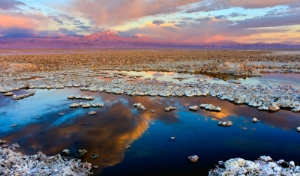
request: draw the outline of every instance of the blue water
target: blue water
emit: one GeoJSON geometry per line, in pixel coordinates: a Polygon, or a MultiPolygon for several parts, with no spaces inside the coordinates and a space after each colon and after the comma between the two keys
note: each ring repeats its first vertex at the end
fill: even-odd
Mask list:
{"type": "MultiPolygon", "coordinates": [[[[208,171],[220,160],[226,160],[236,157],[240,157],[253,160],[262,155],[270,155],[274,160],[283,159],[288,161],[292,160],[300,165],[300,133],[295,132],[296,127],[300,125],[300,114],[285,110],[281,110],[275,113],[263,112],[245,105],[235,105],[227,101],[222,101],[216,98],[206,97],[184,98],[171,97],[171,98],[117,95],[104,93],[83,92],[77,89],[65,89],[61,90],[37,90],[34,96],[19,101],[15,101],[1,95],[0,100],[0,139],[6,140],[10,143],[18,142],[21,146],[20,151],[27,154],[32,154],[41,151],[49,155],[60,153],[65,148],[70,149],[72,155],[79,149],[85,148],[88,152],[82,161],[88,161],[101,167],[95,171],[95,175],[193,175],[207,175],[208,171]],[[69,104],[79,100],[68,100],[67,96],[72,94],[77,95],[91,95],[95,97],[94,102],[105,103],[105,108],[75,109],[69,108],[69,104]],[[201,109],[195,112],[188,111],[188,107],[192,105],[198,105],[202,103],[210,103],[222,107],[222,112],[212,112],[201,109]],[[233,120],[233,126],[227,128],[216,125],[219,120],[233,120]],[[197,154],[200,158],[197,163],[191,163],[186,157],[197,154]],[[142,103],[148,110],[137,110],[132,105],[138,102],[142,103]],[[177,110],[165,113],[164,108],[169,105],[176,106],[177,110]],[[250,121],[254,116],[262,121],[254,124],[250,121]],[[92,110],[98,111],[96,115],[92,116],[86,113],[92,110]],[[89,158],[94,153],[98,154],[100,158],[94,159],[89,158]],[[9,126],[15,123],[20,125],[11,129],[9,126]],[[65,112],[65,116],[59,116],[59,112],[65,112]],[[148,112],[153,109],[155,113],[148,112]],[[174,140],[169,139],[174,136],[174,140]],[[128,145],[132,146],[126,149],[128,145]]],[[[19,94],[26,93],[26,89],[15,92],[19,94]]]]}

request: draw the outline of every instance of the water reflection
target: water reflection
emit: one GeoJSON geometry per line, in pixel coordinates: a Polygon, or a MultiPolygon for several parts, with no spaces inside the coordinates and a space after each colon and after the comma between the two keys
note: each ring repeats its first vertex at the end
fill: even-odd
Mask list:
{"type": "MultiPolygon", "coordinates": [[[[104,168],[102,175],[119,175],[124,172],[128,175],[143,173],[151,169],[154,175],[158,173],[173,174],[189,174],[193,172],[206,174],[208,170],[219,160],[234,157],[257,157],[264,154],[270,154],[284,158],[290,158],[300,151],[294,140],[300,137],[294,130],[300,123],[299,114],[284,110],[274,113],[262,112],[245,105],[235,105],[229,102],[210,97],[181,98],[175,97],[170,98],[120,95],[92,92],[82,92],[77,89],[65,89],[61,90],[37,90],[35,95],[24,100],[14,101],[7,97],[0,96],[0,138],[12,142],[18,142],[21,146],[21,151],[28,154],[33,154],[40,151],[50,155],[57,154],[67,147],[73,155],[78,149],[87,148],[88,154],[82,159],[104,168]],[[78,95],[91,95],[95,97],[94,102],[104,102],[105,108],[77,109],[70,109],[68,105],[77,100],[69,100],[65,97],[71,94],[78,95]],[[212,112],[200,109],[196,112],[189,111],[188,107],[192,105],[199,105],[203,103],[209,103],[222,107],[222,112],[212,112]],[[199,154],[201,158],[210,158],[193,165],[183,159],[192,154],[199,154]],[[217,121],[221,119],[232,120],[234,125],[229,128],[217,127],[217,121]],[[142,103],[148,110],[136,110],[132,105],[138,102],[142,103]],[[176,106],[178,110],[170,112],[165,112],[164,107],[169,105],[176,106]],[[262,121],[254,125],[250,120],[255,116],[262,121]],[[98,113],[93,116],[87,114],[92,109],[98,113]],[[94,160],[89,157],[95,153],[100,157],[94,160]],[[20,124],[15,128],[8,128],[13,123],[20,124]],[[291,152],[274,153],[283,149],[291,152]],[[170,140],[170,136],[177,136],[175,141],[170,140]],[[65,116],[59,116],[58,112],[65,112],[65,116]],[[150,165],[155,166],[159,170],[152,170],[150,165]],[[281,146],[280,142],[285,142],[286,146],[281,146]],[[135,170],[132,165],[141,167],[135,170]],[[140,159],[142,158],[147,158],[147,162],[140,159]],[[129,144],[133,148],[126,149],[129,144]],[[155,113],[148,112],[155,109],[155,113]],[[169,169],[175,167],[179,169],[169,169]],[[179,168],[184,169],[184,173],[179,168]],[[165,167],[158,166],[160,164],[165,167]]],[[[100,168],[96,174],[100,174],[100,168]]]]}
{"type": "MultiPolygon", "coordinates": [[[[3,116],[0,123],[3,127],[2,130],[6,128],[13,123],[19,123],[19,128],[9,129],[5,139],[12,142],[18,142],[22,147],[22,151],[26,153],[33,154],[40,150],[48,154],[60,153],[62,149],[72,147],[71,152],[75,152],[77,149],[84,148],[88,150],[89,155],[83,159],[103,167],[112,166],[120,162],[124,158],[125,146],[129,145],[140,137],[149,127],[150,120],[159,120],[168,123],[177,123],[179,120],[176,114],[171,112],[166,114],[162,108],[157,106],[155,98],[143,97],[137,97],[119,96],[111,94],[100,93],[81,92],[75,89],[67,89],[65,90],[59,90],[55,92],[56,101],[50,101],[52,100],[48,94],[53,91],[41,90],[37,91],[35,96],[31,100],[28,97],[28,101],[35,101],[30,105],[35,108],[39,103],[39,108],[33,113],[27,113],[25,109],[30,112],[33,112],[27,103],[20,101],[8,104],[0,109],[11,108],[8,113],[3,116]],[[93,116],[86,115],[89,109],[69,109],[68,106],[72,101],[65,100],[68,93],[90,95],[96,96],[95,102],[104,102],[105,106],[103,109],[94,109],[98,113],[93,116]],[[157,111],[153,114],[147,110],[143,111],[132,108],[132,103],[140,102],[148,108],[157,111]],[[89,158],[92,153],[98,153],[100,158],[95,161],[89,158]],[[12,116],[16,111],[21,111],[25,112],[21,116],[17,114],[13,117],[12,116]],[[57,115],[61,110],[67,113],[63,116],[57,115]],[[11,104],[19,104],[18,108],[12,108],[11,104]],[[40,111],[40,119],[33,118],[40,111]],[[5,121],[4,118],[10,118],[10,121],[5,121]],[[51,112],[47,113],[46,106],[51,112]],[[44,96],[46,99],[39,99],[44,96]],[[26,105],[28,107],[21,107],[26,105]]],[[[158,100],[165,105],[165,101],[158,100]]]]}
{"type": "MultiPolygon", "coordinates": [[[[255,85],[259,84],[268,86],[281,85],[289,85],[300,88],[300,84],[299,80],[300,78],[300,74],[296,74],[292,73],[287,74],[281,73],[277,73],[263,74],[262,77],[238,77],[233,75],[221,74],[205,74],[207,75],[199,74],[178,73],[174,72],[144,72],[124,71],[120,71],[129,75],[136,76],[140,75],[144,77],[141,78],[136,81],[140,81],[145,78],[157,78],[158,81],[163,82],[170,82],[178,84],[184,84],[197,83],[198,79],[202,80],[204,79],[208,80],[212,83],[229,84],[227,81],[232,79],[236,80],[237,79],[243,84],[255,85]],[[173,78],[177,78],[180,77],[184,79],[175,79],[173,78]]],[[[110,73],[115,73],[115,71],[106,71],[110,73]]]]}
{"type": "Polygon", "coordinates": [[[286,130],[294,130],[300,123],[299,113],[294,113],[289,110],[281,110],[275,113],[264,111],[260,111],[255,108],[250,107],[246,105],[236,105],[232,103],[225,100],[219,100],[218,98],[206,97],[200,97],[196,98],[187,98],[177,99],[186,107],[194,105],[199,105],[203,103],[207,104],[209,103],[218,106],[222,108],[222,112],[213,112],[202,109],[198,110],[199,111],[195,113],[200,113],[204,116],[212,118],[214,120],[220,120],[222,119],[227,120],[233,117],[241,117],[245,118],[245,122],[252,124],[251,120],[254,117],[258,118],[262,122],[271,126],[277,127],[286,130]]]}

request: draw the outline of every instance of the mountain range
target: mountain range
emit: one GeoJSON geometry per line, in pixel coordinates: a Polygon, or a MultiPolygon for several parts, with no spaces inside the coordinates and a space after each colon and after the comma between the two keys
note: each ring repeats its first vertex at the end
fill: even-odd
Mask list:
{"type": "Polygon", "coordinates": [[[175,42],[171,42],[161,41],[151,38],[139,35],[129,36],[121,36],[114,32],[110,31],[106,31],[102,32],[99,32],[85,36],[68,36],[42,37],[36,36],[20,38],[10,38],[0,37],[0,48],[64,48],[128,48],[192,48],[215,49],[300,49],[300,42],[292,42],[286,41],[279,43],[267,43],[261,42],[249,44],[247,43],[240,43],[232,41],[222,41],[207,43],[200,43],[196,44],[175,42]]]}

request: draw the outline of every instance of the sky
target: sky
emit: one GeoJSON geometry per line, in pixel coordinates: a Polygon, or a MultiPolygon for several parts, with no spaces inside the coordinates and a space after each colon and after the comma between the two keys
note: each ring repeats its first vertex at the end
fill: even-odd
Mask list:
{"type": "Polygon", "coordinates": [[[125,36],[141,36],[150,37],[162,41],[188,43],[197,43],[223,41],[234,41],[244,43],[248,43],[265,42],[269,43],[286,42],[300,42],[300,0],[207,0],[96,0],[0,0],[0,37],[24,37],[37,36],[41,37],[54,36],[83,35],[87,35],[101,31],[112,31],[118,35],[125,36]]]}

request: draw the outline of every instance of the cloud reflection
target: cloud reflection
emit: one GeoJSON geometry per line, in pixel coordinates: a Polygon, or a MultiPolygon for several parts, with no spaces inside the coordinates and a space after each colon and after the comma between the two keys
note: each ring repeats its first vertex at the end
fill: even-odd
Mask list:
{"type": "MultiPolygon", "coordinates": [[[[160,98],[142,97],[132,97],[120,95],[101,93],[101,99],[105,104],[105,109],[96,109],[97,115],[93,116],[78,114],[79,117],[74,117],[57,126],[52,124],[54,120],[57,121],[65,116],[59,117],[51,114],[46,118],[49,120],[38,123],[29,124],[17,131],[4,138],[11,142],[17,142],[22,146],[21,151],[27,153],[32,154],[38,151],[42,151],[47,154],[54,154],[59,153],[65,148],[71,148],[71,153],[77,152],[75,151],[83,148],[87,149],[88,153],[84,160],[98,165],[102,168],[115,165],[123,160],[126,149],[124,147],[129,145],[134,141],[141,137],[149,127],[149,122],[153,120],[159,120],[168,123],[175,123],[179,122],[177,114],[173,112],[165,112],[163,107],[157,105],[155,99],[160,98]],[[136,115],[133,112],[133,108],[132,103],[140,102],[148,108],[146,111],[138,110],[136,115]],[[101,156],[97,159],[91,159],[90,156],[95,153],[101,156]],[[156,112],[154,114],[148,111],[153,108],[156,112]]],[[[100,93],[87,93],[96,97],[100,93]]],[[[163,99],[161,103],[166,104],[167,99],[163,99]]],[[[82,109],[70,109],[73,111],[82,111],[82,109]]],[[[59,90],[66,92],[69,90],[59,90]]],[[[77,94],[82,94],[82,92],[77,92],[77,94]]]]}
{"type": "MultiPolygon", "coordinates": [[[[30,154],[40,151],[50,155],[60,153],[64,148],[69,148],[73,154],[79,149],[86,148],[88,153],[82,160],[98,165],[102,168],[115,165],[122,161],[126,150],[125,146],[131,145],[135,141],[141,137],[149,128],[149,123],[155,120],[170,124],[181,123],[182,118],[181,113],[186,114],[194,113],[199,114],[198,119],[203,117],[218,120],[223,119],[234,120],[238,118],[245,118],[244,123],[241,127],[247,130],[253,130],[251,119],[256,116],[264,124],[287,130],[295,129],[296,125],[300,123],[300,119],[296,118],[298,114],[283,110],[275,113],[262,112],[245,105],[235,105],[227,101],[222,101],[217,98],[207,97],[182,98],[174,97],[170,98],[137,96],[130,97],[130,96],[91,92],[82,92],[72,88],[72,94],[91,95],[95,97],[95,102],[105,102],[105,108],[94,109],[98,113],[94,116],[87,115],[88,109],[69,109],[67,105],[64,110],[67,114],[77,114],[69,118],[58,116],[54,108],[50,108],[55,114],[45,114],[41,120],[33,121],[20,127],[13,129],[14,131],[2,139],[12,142],[17,142],[22,146],[21,151],[30,154]],[[192,105],[199,105],[203,103],[210,103],[222,108],[222,112],[212,112],[200,109],[196,112],[189,112],[188,107],[192,105]],[[135,110],[132,105],[138,102],[142,103],[148,110],[135,110]],[[170,112],[165,112],[164,107],[168,105],[174,105],[178,106],[178,110],[170,112]],[[100,157],[96,159],[91,159],[90,156],[95,153],[100,157]],[[53,126],[53,124],[58,121],[62,122],[53,126]],[[153,109],[156,113],[149,113],[153,109]]],[[[66,104],[66,100],[61,101],[70,93],[70,88],[53,92],[47,92],[55,95],[51,100],[52,104],[54,103],[56,108],[66,104]]],[[[41,109],[49,103],[42,99],[38,103],[39,96],[45,96],[39,91],[35,96],[36,103],[27,106],[33,106],[39,103],[41,109]]],[[[1,107],[10,111],[10,102],[7,106],[1,107]]],[[[28,111],[33,110],[29,107],[28,111]]]]}

